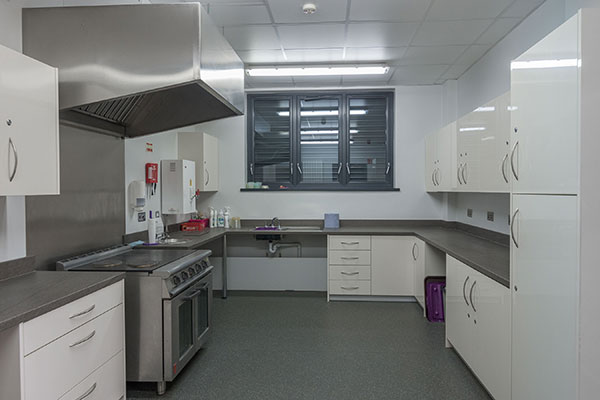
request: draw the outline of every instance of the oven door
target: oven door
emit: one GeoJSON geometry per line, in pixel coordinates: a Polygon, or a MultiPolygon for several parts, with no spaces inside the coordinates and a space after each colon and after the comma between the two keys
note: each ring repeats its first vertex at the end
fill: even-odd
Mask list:
{"type": "Polygon", "coordinates": [[[210,324],[210,309],[212,305],[212,273],[210,273],[170,300],[164,300],[163,306],[164,350],[164,381],[172,381],[195,354],[206,339],[210,324]]]}

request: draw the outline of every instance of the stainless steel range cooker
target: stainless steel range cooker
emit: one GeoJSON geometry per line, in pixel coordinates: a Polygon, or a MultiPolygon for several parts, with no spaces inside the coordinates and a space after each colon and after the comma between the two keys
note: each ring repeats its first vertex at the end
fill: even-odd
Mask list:
{"type": "Polygon", "coordinates": [[[57,262],[57,270],[82,271],[122,271],[126,273],[125,290],[127,380],[138,382],[156,382],[158,394],[163,394],[166,389],[166,383],[173,380],[207,340],[211,326],[212,288],[212,266],[208,258],[211,254],[210,250],[157,249],[135,248],[123,245],[86,254],[57,262]]]}

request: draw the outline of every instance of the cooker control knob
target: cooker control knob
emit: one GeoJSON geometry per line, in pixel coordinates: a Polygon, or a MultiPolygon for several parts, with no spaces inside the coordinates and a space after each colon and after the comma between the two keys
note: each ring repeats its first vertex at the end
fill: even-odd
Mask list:
{"type": "Polygon", "coordinates": [[[209,266],[207,261],[205,260],[203,260],[201,261],[202,269],[207,269],[209,266]]]}
{"type": "Polygon", "coordinates": [[[182,281],[186,281],[189,277],[188,273],[184,271],[181,273],[181,277],[182,281]]]}
{"type": "Polygon", "coordinates": [[[188,272],[190,276],[194,276],[196,273],[196,269],[194,267],[190,267],[188,270],[188,272]]]}
{"type": "Polygon", "coordinates": [[[178,276],[174,276],[172,279],[173,284],[176,286],[178,286],[181,282],[181,280],[178,276]]]}

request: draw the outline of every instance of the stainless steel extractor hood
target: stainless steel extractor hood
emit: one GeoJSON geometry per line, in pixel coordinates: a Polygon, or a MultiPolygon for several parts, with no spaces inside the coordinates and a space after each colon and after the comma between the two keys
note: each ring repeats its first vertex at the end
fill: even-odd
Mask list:
{"type": "Polygon", "coordinates": [[[202,122],[244,114],[244,74],[243,63],[198,2],[178,4],[124,5],[118,6],[38,8],[23,10],[23,50],[25,54],[59,68],[59,87],[61,119],[90,127],[101,132],[133,137],[169,130],[202,122]]]}

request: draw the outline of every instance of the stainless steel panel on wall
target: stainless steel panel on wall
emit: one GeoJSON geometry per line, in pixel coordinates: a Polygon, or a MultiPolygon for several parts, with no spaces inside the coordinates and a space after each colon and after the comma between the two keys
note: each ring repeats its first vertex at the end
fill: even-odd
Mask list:
{"type": "Polygon", "coordinates": [[[36,256],[37,269],[54,269],[54,264],[57,260],[92,250],[120,243],[125,230],[124,157],[124,143],[122,139],[104,135],[99,135],[89,131],[61,125],[60,130],[61,194],[57,196],[30,196],[26,198],[26,216],[27,254],[36,256]]]}

